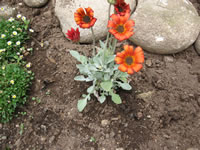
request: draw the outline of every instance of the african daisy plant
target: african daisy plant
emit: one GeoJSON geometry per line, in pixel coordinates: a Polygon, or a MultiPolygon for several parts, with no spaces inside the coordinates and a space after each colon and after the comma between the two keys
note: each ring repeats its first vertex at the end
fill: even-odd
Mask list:
{"type": "MultiPolygon", "coordinates": [[[[92,28],[97,20],[94,16],[94,11],[89,7],[84,9],[80,7],[74,14],[75,21],[80,28],[90,28],[92,32],[94,45],[93,50],[93,57],[87,57],[80,54],[76,51],[71,50],[69,53],[81,63],[76,65],[81,75],[76,76],[73,80],[80,81],[91,82],[92,84],[87,90],[87,94],[83,94],[81,99],[78,102],[77,106],[80,113],[86,107],[87,103],[91,98],[91,95],[94,95],[100,103],[103,103],[106,99],[107,96],[111,96],[111,100],[117,104],[123,103],[120,97],[116,92],[117,88],[121,88],[125,90],[131,90],[132,88],[129,83],[128,79],[129,75],[133,74],[141,69],[144,61],[144,56],[143,51],[141,47],[134,47],[130,45],[124,45],[124,50],[116,53],[116,45],[117,41],[123,41],[128,39],[134,34],[133,30],[135,25],[134,21],[129,19],[131,11],[129,5],[124,2],[124,0],[108,0],[109,4],[109,12],[112,4],[115,10],[115,13],[111,15],[109,14],[109,18],[107,26],[109,31],[107,37],[106,42],[99,41],[101,47],[95,47],[95,40],[94,33],[92,28]]],[[[69,29],[67,34],[69,40],[74,42],[78,42],[80,38],[80,33],[78,29],[74,30],[72,27],[71,32],[69,29]]]]}

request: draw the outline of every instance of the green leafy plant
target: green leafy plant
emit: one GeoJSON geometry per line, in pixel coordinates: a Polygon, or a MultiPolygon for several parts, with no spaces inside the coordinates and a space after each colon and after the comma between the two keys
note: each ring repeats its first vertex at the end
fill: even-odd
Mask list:
{"type": "MultiPolygon", "coordinates": [[[[89,7],[84,9],[79,7],[74,14],[75,21],[77,25],[84,29],[86,28],[90,28],[92,33],[93,39],[93,57],[87,57],[80,54],[77,51],[71,50],[70,53],[75,59],[81,63],[76,65],[81,75],[75,77],[74,80],[79,81],[92,82],[92,84],[87,90],[87,94],[83,94],[81,99],[78,102],[77,106],[80,113],[86,107],[87,103],[91,98],[91,95],[94,95],[101,104],[106,100],[106,96],[110,96],[112,101],[117,104],[121,104],[122,100],[115,90],[121,88],[125,90],[131,90],[132,88],[129,83],[128,79],[129,75],[139,71],[142,67],[142,63],[144,62],[144,54],[142,48],[138,46],[135,48],[130,45],[124,45],[124,51],[115,54],[116,49],[116,45],[118,41],[123,41],[128,39],[134,34],[133,29],[135,24],[133,20],[130,20],[130,15],[131,11],[129,5],[122,0],[118,1],[112,1],[108,0],[109,5],[108,24],[108,32],[107,37],[105,43],[100,40],[100,47],[95,47],[95,35],[93,29],[93,27],[97,19],[93,16],[95,12],[89,7]],[[112,4],[114,7],[115,13],[111,15],[110,14],[112,4]]],[[[69,39],[73,42],[78,42],[80,38],[79,32],[74,30],[68,30],[67,37],[69,39]]]]}
{"type": "Polygon", "coordinates": [[[10,62],[14,62],[18,61],[19,62],[23,57],[22,53],[23,51],[23,44],[27,41],[25,40],[29,39],[28,32],[29,20],[28,20],[24,17],[22,17],[18,15],[18,19],[11,18],[7,20],[6,20],[2,18],[0,22],[0,63],[2,63],[5,61],[10,62]]]}
{"type": "Polygon", "coordinates": [[[15,111],[15,109],[25,103],[27,99],[27,90],[28,90],[32,80],[33,80],[33,76],[32,72],[28,71],[27,69],[22,67],[17,64],[4,64],[6,65],[1,65],[0,72],[0,121],[3,122],[7,122],[13,118],[13,114],[15,111]]]}

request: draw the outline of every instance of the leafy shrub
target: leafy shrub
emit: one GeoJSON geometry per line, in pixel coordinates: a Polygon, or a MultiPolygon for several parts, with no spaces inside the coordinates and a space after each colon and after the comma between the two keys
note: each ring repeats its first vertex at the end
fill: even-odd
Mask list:
{"type": "Polygon", "coordinates": [[[29,23],[29,21],[24,17],[21,19],[17,20],[13,18],[7,19],[9,20],[2,19],[0,22],[0,63],[4,62],[5,61],[13,62],[21,59],[20,54],[22,53],[21,48],[22,46],[28,38],[28,34],[27,31],[29,23]]]}
{"type": "Polygon", "coordinates": [[[31,83],[31,81],[33,78],[33,73],[22,67],[17,64],[7,64],[5,65],[1,65],[0,72],[0,122],[7,122],[13,118],[13,112],[14,114],[16,108],[22,104],[26,104],[25,103],[27,99],[27,95],[26,93],[31,83]]]}

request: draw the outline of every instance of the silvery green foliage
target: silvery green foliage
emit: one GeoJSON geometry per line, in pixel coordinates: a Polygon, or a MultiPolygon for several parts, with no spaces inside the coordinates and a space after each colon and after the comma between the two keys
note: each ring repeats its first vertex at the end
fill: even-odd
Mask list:
{"type": "Polygon", "coordinates": [[[74,58],[81,63],[76,65],[81,75],[75,77],[74,80],[79,81],[91,82],[93,83],[87,90],[87,95],[85,94],[82,95],[82,99],[79,100],[77,105],[78,109],[81,113],[87,104],[87,101],[91,99],[91,94],[93,94],[97,99],[100,103],[102,103],[106,100],[106,96],[111,96],[112,101],[117,104],[118,104],[122,103],[121,99],[119,95],[115,93],[115,90],[120,87],[125,90],[131,90],[132,88],[129,84],[127,80],[128,74],[120,71],[118,70],[118,66],[114,61],[115,55],[113,55],[110,49],[106,47],[104,43],[100,41],[101,48],[98,48],[98,54],[91,58],[81,55],[76,51],[71,50],[70,53],[74,58]]]}

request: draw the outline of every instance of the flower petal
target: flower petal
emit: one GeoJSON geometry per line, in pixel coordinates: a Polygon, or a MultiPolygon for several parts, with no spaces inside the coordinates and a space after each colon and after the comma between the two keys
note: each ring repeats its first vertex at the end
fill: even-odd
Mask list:
{"type": "Polygon", "coordinates": [[[127,71],[128,74],[133,74],[134,72],[135,71],[131,68],[128,68],[127,71]]]}
{"type": "Polygon", "coordinates": [[[116,64],[122,64],[123,63],[123,59],[119,57],[115,57],[115,60],[116,64]]]}
{"type": "Polygon", "coordinates": [[[112,18],[113,22],[116,24],[120,24],[120,16],[116,14],[114,14],[109,17],[112,18]]]}
{"type": "Polygon", "coordinates": [[[121,64],[118,68],[120,71],[125,72],[127,71],[127,67],[123,64],[121,64]]]}
{"type": "Polygon", "coordinates": [[[132,69],[136,72],[137,72],[142,69],[142,64],[134,64],[132,67],[132,69]]]}

